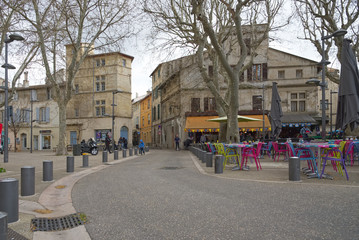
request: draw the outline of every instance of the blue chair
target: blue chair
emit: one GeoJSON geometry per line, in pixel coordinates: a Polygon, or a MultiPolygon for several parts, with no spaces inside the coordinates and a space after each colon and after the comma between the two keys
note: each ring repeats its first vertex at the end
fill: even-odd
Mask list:
{"type": "Polygon", "coordinates": [[[288,149],[289,149],[289,153],[290,157],[294,156],[299,157],[300,160],[307,161],[308,166],[308,170],[306,169],[303,171],[307,174],[314,173],[319,177],[319,174],[317,170],[316,158],[314,154],[311,150],[310,148],[299,148],[295,149],[292,143],[287,142],[286,144],[288,149]]]}
{"type": "Polygon", "coordinates": [[[324,173],[325,168],[327,159],[328,161],[329,159],[332,163],[334,170],[338,172],[339,171],[343,176],[342,168],[345,171],[347,180],[349,180],[349,177],[346,168],[345,163],[345,159],[343,156],[342,151],[341,151],[338,149],[329,149],[325,157],[323,157],[323,168],[320,177],[321,178],[324,173]]]}
{"type": "Polygon", "coordinates": [[[267,143],[262,145],[261,156],[262,159],[265,153],[270,157],[271,157],[272,143],[272,141],[271,141],[267,143]]]}

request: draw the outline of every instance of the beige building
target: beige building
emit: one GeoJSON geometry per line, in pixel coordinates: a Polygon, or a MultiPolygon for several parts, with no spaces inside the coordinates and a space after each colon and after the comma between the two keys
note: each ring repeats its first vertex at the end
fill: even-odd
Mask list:
{"type": "MultiPolygon", "coordinates": [[[[8,135],[10,141],[9,146],[11,150],[15,150],[15,142],[17,151],[29,150],[32,146],[32,150],[41,150],[52,149],[57,146],[59,133],[58,108],[56,102],[53,101],[51,95],[51,89],[46,85],[29,86],[28,75],[25,71],[23,82],[16,87],[14,93],[13,98],[9,103],[9,107],[12,108],[12,116],[9,120],[8,135]],[[16,132],[16,136],[15,138],[14,132],[16,132]],[[32,143],[31,140],[31,134],[32,136],[32,143]]],[[[0,95],[0,102],[4,101],[4,94],[3,91],[0,95]]],[[[2,124],[4,117],[4,113],[3,109],[1,113],[2,117],[2,124]]]]}
{"type": "MultiPolygon", "coordinates": [[[[95,54],[93,52],[86,57],[77,74],[74,82],[75,94],[67,107],[67,132],[68,144],[74,144],[78,143],[83,139],[95,138],[98,141],[104,141],[106,134],[110,133],[114,138],[117,144],[119,138],[123,137],[127,139],[129,146],[132,142],[132,122],[131,99],[131,65],[134,57],[118,52],[95,54]],[[111,134],[113,127],[114,133],[111,134]]],[[[71,58],[71,45],[66,46],[67,59],[71,58]]]]}
{"type": "MultiPolygon", "coordinates": [[[[277,82],[278,89],[282,102],[282,108],[284,115],[282,120],[283,126],[282,137],[297,137],[301,126],[309,126],[315,132],[321,121],[321,87],[305,84],[309,79],[320,78],[321,70],[317,62],[285,52],[270,48],[267,41],[263,43],[257,51],[251,68],[245,71],[240,80],[241,86],[252,84],[252,88],[239,89],[239,114],[262,119],[264,109],[264,128],[265,134],[270,134],[271,127],[269,123],[272,91],[272,83],[277,82]]],[[[205,135],[209,141],[217,141],[219,124],[206,121],[217,116],[214,97],[202,79],[198,70],[195,56],[188,56],[171,61],[162,63],[152,72],[153,104],[153,115],[157,110],[158,117],[153,119],[152,136],[154,146],[169,148],[174,148],[174,137],[178,133],[183,143],[188,137],[193,137],[193,140],[198,141],[201,135],[205,135]]],[[[258,137],[263,134],[263,122],[239,124],[239,131],[248,132],[258,137]]],[[[326,99],[330,98],[330,91],[338,91],[338,85],[329,81],[326,93],[326,99]]],[[[236,50],[229,59],[235,63],[240,51],[236,50]]],[[[224,92],[228,86],[223,80],[220,84],[224,92]]],[[[208,74],[212,71],[211,64],[207,61],[208,74]]],[[[338,96],[332,93],[332,99],[335,104],[338,96]]],[[[333,110],[335,120],[336,107],[334,103],[333,110]]],[[[329,107],[326,111],[329,117],[329,107]]],[[[327,125],[327,132],[330,126],[327,125]]]]}
{"type": "Polygon", "coordinates": [[[132,137],[133,145],[135,146],[139,144],[140,137],[141,131],[140,119],[141,117],[141,100],[146,97],[146,95],[138,96],[138,94],[136,94],[136,98],[132,99],[132,127],[133,125],[132,132],[132,137]]]}

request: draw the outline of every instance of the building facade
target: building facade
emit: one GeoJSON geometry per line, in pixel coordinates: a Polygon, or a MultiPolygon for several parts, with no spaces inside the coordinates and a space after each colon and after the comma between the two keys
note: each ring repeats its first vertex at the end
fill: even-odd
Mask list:
{"type": "MultiPolygon", "coordinates": [[[[118,52],[95,54],[91,52],[84,61],[75,77],[74,83],[75,93],[67,107],[67,132],[68,144],[74,144],[78,143],[83,139],[95,138],[99,142],[103,142],[108,132],[114,139],[117,142],[120,137],[126,138],[130,147],[132,143],[132,120],[131,97],[131,65],[134,57],[118,52]],[[112,134],[112,127],[115,129],[112,134]]],[[[72,45],[66,45],[67,59],[70,59],[72,52],[72,45]]]]}
{"type": "Polygon", "coordinates": [[[150,146],[152,145],[151,133],[152,119],[152,94],[149,90],[146,95],[141,99],[139,104],[140,108],[140,139],[144,140],[145,145],[150,146]]]}

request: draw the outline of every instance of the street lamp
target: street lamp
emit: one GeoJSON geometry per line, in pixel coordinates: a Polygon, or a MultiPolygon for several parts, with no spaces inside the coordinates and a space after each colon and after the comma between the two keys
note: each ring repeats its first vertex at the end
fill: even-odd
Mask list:
{"type": "Polygon", "coordinates": [[[5,70],[5,85],[6,86],[2,87],[5,91],[5,100],[4,113],[5,111],[4,118],[4,163],[8,163],[8,69],[14,69],[16,68],[12,65],[8,63],[8,44],[14,41],[21,41],[25,39],[21,36],[17,34],[11,34],[8,39],[7,35],[5,35],[5,64],[1,66],[6,69],[5,70]]]}
{"type": "Polygon", "coordinates": [[[321,83],[319,80],[315,79],[311,79],[305,83],[310,84],[314,84],[321,87],[322,93],[322,139],[325,140],[326,138],[326,124],[325,103],[325,89],[327,85],[325,81],[325,66],[331,63],[329,61],[325,59],[325,51],[324,47],[325,42],[324,41],[333,37],[337,37],[344,36],[347,32],[346,30],[340,29],[329,35],[325,36],[324,35],[324,30],[323,30],[321,39],[322,41],[322,59],[320,63],[319,63],[322,67],[322,76],[321,83]]]}
{"type": "Polygon", "coordinates": [[[339,92],[335,91],[332,91],[331,89],[330,94],[330,133],[331,131],[330,135],[332,138],[332,131],[333,133],[332,126],[332,105],[333,103],[332,98],[332,94],[335,94],[339,92]]]}
{"type": "Polygon", "coordinates": [[[112,108],[112,150],[114,153],[115,147],[114,132],[115,119],[114,112],[114,107],[118,105],[115,104],[115,97],[114,99],[115,94],[120,93],[122,92],[119,90],[117,90],[112,92],[113,96],[113,103],[111,104],[112,108]]]}

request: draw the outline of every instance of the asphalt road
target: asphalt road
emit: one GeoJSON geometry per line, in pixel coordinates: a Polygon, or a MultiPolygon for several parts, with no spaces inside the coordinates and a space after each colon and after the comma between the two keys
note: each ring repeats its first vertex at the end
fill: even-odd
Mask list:
{"type": "Polygon", "coordinates": [[[73,204],[76,210],[85,213],[90,222],[84,226],[93,240],[110,239],[267,239],[359,239],[359,189],[350,187],[288,183],[276,183],[254,182],[219,178],[201,174],[194,165],[189,152],[185,151],[175,151],[159,150],[152,153],[124,163],[115,165],[81,179],[75,186],[72,194],[73,204]]]}

